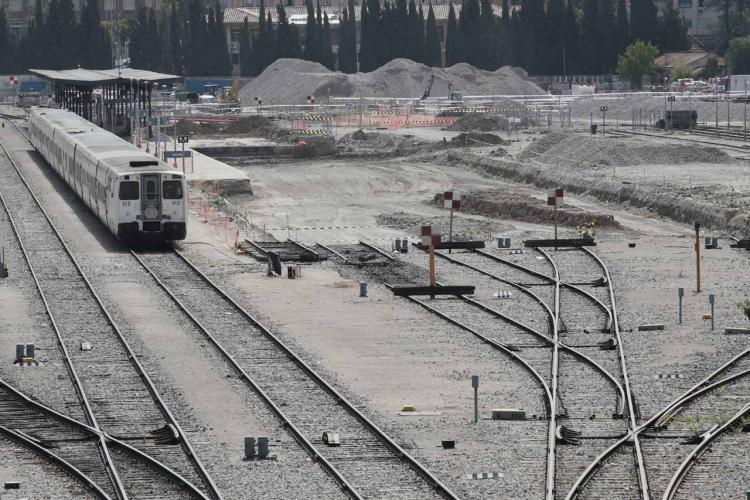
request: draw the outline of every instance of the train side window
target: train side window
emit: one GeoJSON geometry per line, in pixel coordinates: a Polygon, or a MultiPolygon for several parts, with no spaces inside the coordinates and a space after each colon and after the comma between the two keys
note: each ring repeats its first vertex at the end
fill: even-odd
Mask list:
{"type": "Polygon", "coordinates": [[[175,180],[168,180],[163,182],[163,199],[182,199],[183,195],[182,182],[175,180]]]}
{"type": "Polygon", "coordinates": [[[139,200],[139,186],[137,181],[124,181],[120,183],[119,190],[119,200],[139,200]]]}

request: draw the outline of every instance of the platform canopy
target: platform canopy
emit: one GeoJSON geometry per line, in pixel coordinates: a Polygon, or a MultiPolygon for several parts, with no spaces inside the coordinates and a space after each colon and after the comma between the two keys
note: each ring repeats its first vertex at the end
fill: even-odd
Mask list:
{"type": "Polygon", "coordinates": [[[54,70],[30,69],[29,72],[44,79],[55,83],[79,86],[90,86],[95,87],[110,83],[147,82],[159,84],[177,81],[183,79],[180,76],[130,68],[99,70],[95,70],[80,68],[67,70],[54,70]]]}

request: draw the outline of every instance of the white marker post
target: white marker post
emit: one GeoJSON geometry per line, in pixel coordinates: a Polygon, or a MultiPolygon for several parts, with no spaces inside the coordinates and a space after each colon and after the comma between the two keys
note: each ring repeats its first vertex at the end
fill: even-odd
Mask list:
{"type": "Polygon", "coordinates": [[[555,250],[557,250],[558,231],[557,222],[557,210],[558,206],[562,204],[564,193],[564,189],[556,189],[556,190],[548,192],[548,199],[547,204],[554,207],[554,228],[555,250]]]}
{"type": "Polygon", "coordinates": [[[190,137],[186,135],[182,135],[178,137],[178,141],[182,146],[182,150],[181,154],[182,160],[182,166],[183,174],[185,174],[185,145],[188,141],[190,137]]]}
{"type": "MultiPolygon", "coordinates": [[[[454,209],[460,209],[461,194],[459,192],[451,191],[446,191],[444,194],[444,208],[450,208],[449,238],[449,243],[452,243],[452,235],[453,221],[454,209]]],[[[449,246],[449,254],[452,253],[452,249],[449,246]]]]}

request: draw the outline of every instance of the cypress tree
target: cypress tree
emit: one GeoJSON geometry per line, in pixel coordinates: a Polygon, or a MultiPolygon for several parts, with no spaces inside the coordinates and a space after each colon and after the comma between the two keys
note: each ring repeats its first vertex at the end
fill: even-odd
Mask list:
{"type": "Polygon", "coordinates": [[[89,49],[91,46],[91,26],[89,16],[89,11],[88,2],[87,2],[81,6],[80,21],[78,27],[78,35],[77,39],[78,45],[78,53],[79,57],[78,61],[78,65],[84,68],[91,68],[91,50],[89,49]]]}
{"type": "Polygon", "coordinates": [[[424,62],[425,46],[425,38],[426,34],[425,27],[426,22],[424,13],[421,3],[418,8],[418,15],[419,23],[418,25],[420,45],[420,51],[419,55],[420,59],[420,62],[424,62]]]}
{"type": "Polygon", "coordinates": [[[243,20],[238,42],[239,46],[239,52],[240,74],[242,76],[254,76],[252,73],[252,60],[251,45],[249,24],[246,16],[243,20]]]}
{"type": "MultiPolygon", "coordinates": [[[[410,45],[411,39],[409,31],[411,26],[410,19],[410,13],[408,9],[406,0],[396,0],[395,9],[391,9],[392,21],[392,36],[388,38],[391,43],[391,53],[389,59],[400,57],[411,58],[413,49],[410,45]]],[[[413,14],[416,16],[416,7],[413,14]]]]}
{"type": "Polygon", "coordinates": [[[545,73],[558,74],[563,74],[563,69],[564,26],[563,21],[565,14],[564,0],[550,0],[545,17],[545,28],[546,48],[544,58],[545,73]]]}
{"type": "Polygon", "coordinates": [[[136,15],[134,20],[128,24],[128,35],[129,41],[128,45],[129,49],[130,65],[134,68],[147,69],[148,60],[147,59],[147,26],[148,24],[147,11],[143,3],[140,2],[136,7],[136,15]]]}
{"type": "Polygon", "coordinates": [[[509,1],[504,1],[502,7],[500,20],[496,24],[496,33],[494,55],[494,66],[498,67],[510,64],[512,60],[510,37],[511,28],[510,23],[509,1]]]}
{"type": "Polygon", "coordinates": [[[112,63],[112,50],[111,37],[109,31],[102,23],[98,3],[96,0],[89,0],[88,11],[89,9],[90,37],[91,42],[90,49],[92,52],[90,67],[94,69],[106,69],[111,67],[112,63]]]}
{"type": "Polygon", "coordinates": [[[372,29],[370,25],[369,12],[367,6],[367,2],[363,0],[361,5],[360,18],[361,27],[360,30],[360,47],[358,55],[359,65],[359,71],[364,72],[371,71],[373,64],[374,53],[373,55],[374,47],[372,41],[372,29]]]}
{"type": "Polygon", "coordinates": [[[461,60],[462,55],[461,50],[461,43],[459,39],[459,32],[454,8],[452,2],[449,7],[449,11],[446,31],[445,54],[445,66],[448,67],[462,61],[461,60]]]}
{"type": "Polygon", "coordinates": [[[280,58],[293,58],[297,56],[294,37],[287,15],[285,8],[283,4],[277,4],[277,31],[276,40],[277,56],[280,58]]]}
{"type": "Polygon", "coordinates": [[[632,0],[630,14],[630,28],[631,42],[640,41],[657,43],[657,10],[653,0],[632,0]]]}
{"type": "Polygon", "coordinates": [[[603,54],[600,23],[601,22],[599,8],[600,2],[597,0],[584,0],[583,7],[583,15],[581,23],[581,47],[582,69],[584,73],[601,73],[603,62],[603,54]]]}
{"type": "Polygon", "coordinates": [[[316,61],[323,64],[324,55],[323,38],[322,36],[323,32],[323,21],[322,17],[320,1],[318,0],[316,2],[316,37],[314,51],[316,55],[316,61]]]}
{"type": "Polygon", "coordinates": [[[462,49],[460,61],[464,61],[476,67],[480,67],[483,63],[481,40],[480,9],[478,0],[463,0],[462,5],[462,9],[459,18],[459,37],[462,49]]]}
{"type": "Polygon", "coordinates": [[[426,26],[425,45],[424,64],[433,67],[441,67],[441,49],[438,28],[435,15],[431,3],[429,5],[426,26]]]}
{"type": "Polygon", "coordinates": [[[564,42],[563,49],[563,72],[565,75],[581,71],[580,37],[580,31],[574,5],[572,0],[567,0],[563,22],[563,35],[564,42]]]}
{"type": "Polygon", "coordinates": [[[155,12],[153,8],[148,8],[148,15],[147,34],[145,51],[148,56],[146,69],[157,71],[161,68],[161,52],[159,49],[159,39],[158,26],[155,12]]]}
{"type": "Polygon", "coordinates": [[[8,34],[8,29],[7,18],[4,6],[0,6],[0,73],[8,73],[12,71],[12,55],[9,35],[8,34]]]}
{"type": "Polygon", "coordinates": [[[181,46],[180,25],[177,14],[176,5],[174,1],[172,1],[169,19],[169,36],[168,49],[169,71],[179,75],[183,74],[183,68],[181,56],[181,46]]]}
{"type": "Polygon", "coordinates": [[[606,73],[614,72],[617,64],[617,49],[615,31],[617,27],[617,22],[613,0],[600,0],[600,27],[601,59],[601,66],[599,71],[606,73]]]}
{"type": "Polygon", "coordinates": [[[350,11],[348,6],[343,11],[341,21],[340,19],[341,30],[340,34],[341,40],[339,47],[339,53],[338,70],[347,73],[356,73],[357,68],[356,59],[357,52],[356,45],[356,32],[352,31],[353,27],[350,18],[350,11]]]}
{"type": "Polygon", "coordinates": [[[388,1],[381,8],[380,16],[376,24],[377,41],[378,51],[378,57],[376,67],[380,67],[396,57],[395,49],[396,47],[395,41],[397,38],[396,29],[397,31],[396,22],[394,18],[395,10],[388,1]]]}
{"type": "Polygon", "coordinates": [[[629,43],[630,37],[630,28],[627,9],[625,0],[617,0],[616,28],[614,33],[615,41],[615,51],[618,56],[624,53],[625,49],[629,43]]]}
{"type": "Polygon", "coordinates": [[[312,3],[312,0],[307,0],[306,3],[307,16],[305,32],[305,45],[303,55],[304,59],[311,61],[318,61],[320,56],[316,53],[317,43],[317,25],[315,15],[315,10],[312,3]]]}
{"type": "Polygon", "coordinates": [[[416,7],[414,0],[410,0],[408,7],[407,38],[406,43],[406,57],[416,62],[422,62],[424,38],[424,28],[416,7]]]}
{"type": "Polygon", "coordinates": [[[496,17],[492,8],[492,4],[490,0],[481,0],[480,7],[480,18],[479,23],[480,33],[479,42],[480,56],[479,67],[483,69],[496,69],[495,62],[496,59],[495,54],[496,44],[494,39],[497,34],[495,29],[496,23],[496,17]]]}
{"type": "Polygon", "coordinates": [[[372,65],[369,70],[362,69],[362,71],[372,71],[389,60],[388,58],[390,51],[390,33],[386,32],[384,27],[385,23],[383,10],[381,8],[380,0],[367,0],[367,9],[369,18],[371,43],[373,54],[372,65]]]}
{"type": "Polygon", "coordinates": [[[543,0],[523,0],[519,18],[521,31],[518,34],[521,43],[520,47],[516,46],[514,49],[519,48],[522,63],[521,66],[531,73],[540,73],[543,69],[545,37],[544,30],[544,5],[543,0]]]}
{"type": "Polygon", "coordinates": [[[511,64],[515,66],[524,66],[525,62],[525,55],[523,47],[527,42],[521,22],[521,21],[518,15],[518,11],[514,10],[510,16],[509,31],[510,49],[511,47],[510,56],[511,64]]]}
{"type": "Polygon", "coordinates": [[[658,20],[657,33],[658,46],[661,52],[667,52],[680,51],[688,49],[690,45],[687,34],[688,28],[680,16],[679,12],[675,9],[672,0],[668,0],[662,15],[658,20]]]}
{"type": "Polygon", "coordinates": [[[331,41],[330,24],[327,11],[326,13],[325,11],[323,19],[322,46],[322,58],[321,63],[329,69],[334,71],[335,67],[335,61],[331,41]]]}
{"type": "Polygon", "coordinates": [[[215,28],[215,48],[216,52],[218,75],[225,76],[231,75],[232,68],[226,36],[224,22],[224,11],[218,0],[215,0],[216,23],[215,28]]]}

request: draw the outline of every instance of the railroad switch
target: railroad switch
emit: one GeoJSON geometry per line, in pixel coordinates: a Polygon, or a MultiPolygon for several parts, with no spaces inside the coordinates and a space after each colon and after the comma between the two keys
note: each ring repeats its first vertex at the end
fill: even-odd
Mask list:
{"type": "Polygon", "coordinates": [[[323,433],[322,438],[323,443],[331,447],[337,447],[341,445],[340,436],[338,433],[327,431],[323,433]]]}
{"type": "Polygon", "coordinates": [[[4,482],[4,489],[7,490],[16,489],[20,489],[20,482],[16,481],[8,481],[4,482]]]}
{"type": "Polygon", "coordinates": [[[245,460],[264,460],[268,459],[275,460],[277,456],[269,456],[269,447],[270,445],[268,437],[257,437],[257,438],[248,436],[244,438],[245,460]]]}
{"type": "Polygon", "coordinates": [[[0,278],[7,278],[8,276],[8,269],[5,262],[5,251],[4,247],[2,247],[2,251],[0,255],[0,278]]]}
{"type": "Polygon", "coordinates": [[[574,431],[562,425],[559,425],[556,430],[556,437],[558,442],[563,444],[578,445],[580,444],[581,433],[577,431],[574,431]]]}

